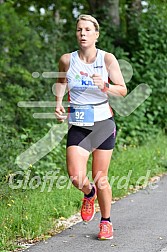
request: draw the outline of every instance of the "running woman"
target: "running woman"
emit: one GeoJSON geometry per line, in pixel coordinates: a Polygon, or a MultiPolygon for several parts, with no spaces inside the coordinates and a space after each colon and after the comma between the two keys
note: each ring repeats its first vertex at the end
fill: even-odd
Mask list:
{"type": "Polygon", "coordinates": [[[99,25],[96,19],[90,15],[83,14],[79,16],[77,20],[76,35],[79,47],[79,50],[62,55],[59,62],[59,72],[65,72],[65,77],[59,76],[56,86],[56,107],[55,114],[57,119],[62,122],[66,119],[65,110],[62,103],[66,88],[68,86],[70,108],[69,109],[68,123],[69,127],[67,138],[67,168],[69,176],[74,186],[83,192],[84,196],[81,211],[82,220],[87,222],[93,219],[95,212],[95,206],[94,204],[97,197],[101,213],[100,230],[98,234],[98,240],[113,239],[113,227],[110,218],[112,195],[111,188],[108,179],[108,171],[116,137],[116,128],[112,110],[109,105],[108,100],[108,95],[121,96],[126,96],[127,89],[117,61],[114,55],[96,48],[96,43],[99,36],[99,25]],[[92,152],[92,176],[94,183],[90,182],[87,176],[87,162],[92,152]],[[109,78],[112,84],[107,83],[109,78]]]}

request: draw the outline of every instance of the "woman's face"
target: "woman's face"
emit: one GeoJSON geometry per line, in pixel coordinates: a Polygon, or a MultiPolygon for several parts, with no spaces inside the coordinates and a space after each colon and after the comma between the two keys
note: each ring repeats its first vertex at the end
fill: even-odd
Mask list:
{"type": "Polygon", "coordinates": [[[89,47],[93,45],[95,45],[96,42],[98,37],[99,37],[99,32],[95,30],[95,26],[94,25],[91,21],[81,20],[77,23],[77,29],[76,33],[78,44],[79,42],[80,47],[85,48],[89,47]]]}

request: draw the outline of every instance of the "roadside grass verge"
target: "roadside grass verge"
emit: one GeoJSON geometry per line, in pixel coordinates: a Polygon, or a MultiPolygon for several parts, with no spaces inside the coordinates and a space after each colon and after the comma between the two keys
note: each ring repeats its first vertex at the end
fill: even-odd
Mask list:
{"type": "Polygon", "coordinates": [[[125,195],[129,192],[132,192],[145,187],[148,186],[148,188],[153,189],[158,186],[158,178],[156,178],[151,181],[150,182],[150,178],[167,172],[167,137],[161,134],[151,141],[147,142],[145,145],[137,147],[133,146],[126,147],[122,147],[122,151],[113,153],[113,159],[110,166],[109,173],[109,180],[113,190],[113,197],[120,197],[125,195]]]}
{"type": "MultiPolygon", "coordinates": [[[[8,184],[3,184],[0,188],[0,251],[10,251],[18,247],[16,240],[23,238],[26,240],[33,239],[43,239],[50,236],[50,230],[54,229],[56,225],[56,220],[62,217],[67,218],[78,211],[79,211],[82,201],[82,193],[73,187],[67,178],[67,174],[65,174],[60,178],[55,179],[52,187],[50,187],[50,182],[48,179],[46,186],[42,188],[42,185],[33,189],[28,185],[34,185],[35,181],[27,183],[25,177],[21,188],[17,189],[10,188],[8,184]]],[[[113,156],[110,166],[108,179],[113,189],[113,198],[118,198],[128,194],[130,192],[134,192],[136,189],[147,186],[151,177],[167,172],[167,136],[160,134],[156,138],[142,146],[137,147],[133,146],[128,147],[124,146],[119,151],[115,150],[113,156]]],[[[90,171],[91,158],[90,157],[88,172],[90,171]]],[[[152,188],[159,184],[157,183],[151,184],[152,188]]]]}

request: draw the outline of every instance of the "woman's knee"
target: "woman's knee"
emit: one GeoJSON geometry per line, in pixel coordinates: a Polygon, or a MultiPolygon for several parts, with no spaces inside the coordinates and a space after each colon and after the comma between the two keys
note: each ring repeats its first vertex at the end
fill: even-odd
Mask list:
{"type": "Polygon", "coordinates": [[[108,187],[109,187],[108,176],[105,174],[107,173],[99,172],[94,175],[93,176],[93,180],[96,185],[97,189],[102,190],[108,187]]]}
{"type": "Polygon", "coordinates": [[[73,185],[80,190],[82,190],[85,185],[87,185],[88,179],[87,177],[80,174],[78,175],[73,175],[75,176],[71,175],[70,178],[70,179],[73,185]]]}

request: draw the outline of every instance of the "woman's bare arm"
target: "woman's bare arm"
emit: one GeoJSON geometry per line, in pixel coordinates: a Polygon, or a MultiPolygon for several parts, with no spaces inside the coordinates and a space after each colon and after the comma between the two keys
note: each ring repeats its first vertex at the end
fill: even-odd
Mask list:
{"type": "Polygon", "coordinates": [[[68,70],[70,62],[70,54],[65,54],[63,55],[62,55],[59,61],[59,76],[56,85],[56,105],[55,114],[57,119],[62,122],[63,122],[65,118],[66,120],[66,116],[63,116],[63,113],[65,113],[65,110],[62,104],[63,99],[66,89],[67,84],[66,73],[68,70]]]}

